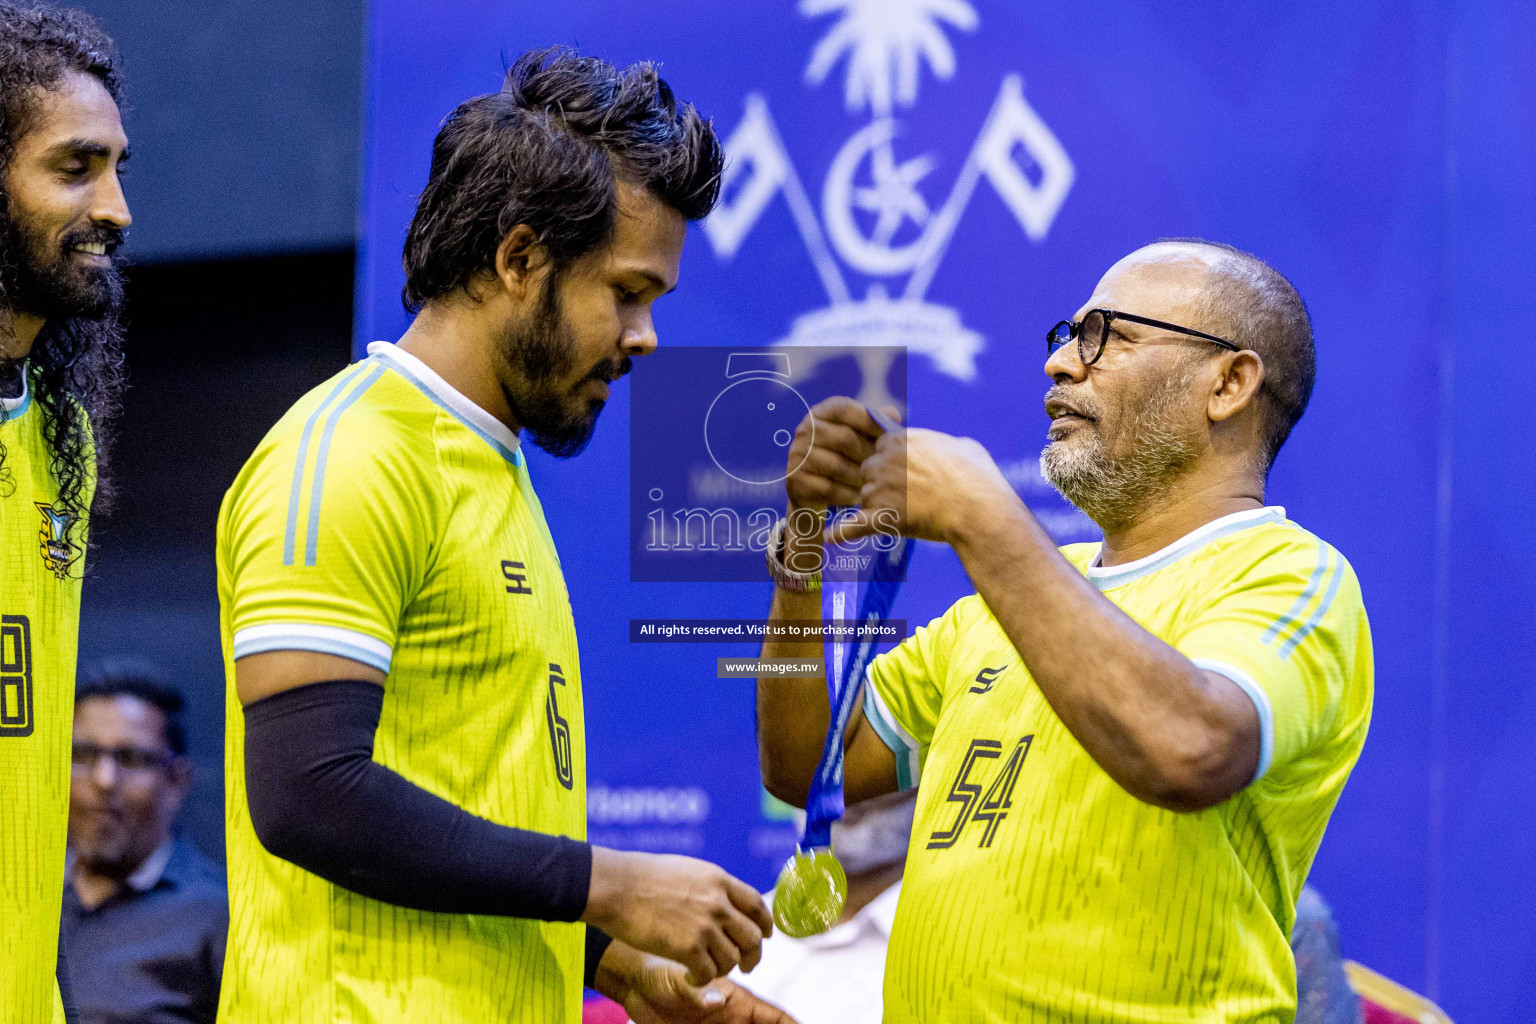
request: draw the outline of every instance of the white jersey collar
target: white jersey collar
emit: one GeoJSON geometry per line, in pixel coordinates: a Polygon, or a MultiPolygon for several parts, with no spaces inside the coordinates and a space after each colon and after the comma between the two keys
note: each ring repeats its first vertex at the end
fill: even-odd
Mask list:
{"type": "Polygon", "coordinates": [[[519,449],[520,439],[507,426],[450,385],[424,362],[389,341],[374,341],[367,346],[368,355],[384,363],[404,376],[437,404],[494,447],[507,459],[518,465],[523,465],[523,457],[519,449]]]}
{"type": "Polygon", "coordinates": [[[1265,523],[1283,521],[1285,517],[1285,508],[1278,506],[1268,506],[1258,509],[1246,510],[1220,517],[1207,523],[1153,554],[1134,561],[1110,567],[1103,567],[1098,564],[1102,551],[1102,543],[1086,571],[1086,576],[1101,590],[1108,590],[1159,570],[1218,538],[1265,523]]]}

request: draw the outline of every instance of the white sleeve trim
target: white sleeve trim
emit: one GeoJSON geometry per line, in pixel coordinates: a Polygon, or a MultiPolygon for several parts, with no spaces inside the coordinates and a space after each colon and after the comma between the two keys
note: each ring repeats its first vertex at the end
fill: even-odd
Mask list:
{"type": "Polygon", "coordinates": [[[1247,673],[1227,663],[1210,659],[1192,658],[1192,663],[1198,668],[1216,673],[1229,679],[1245,692],[1253,703],[1259,719],[1261,734],[1261,746],[1258,766],[1250,785],[1260,780],[1267,773],[1272,761],[1274,745],[1274,719],[1272,706],[1267,694],[1259,684],[1247,673]]]}
{"type": "Polygon", "coordinates": [[[276,650],[300,650],[331,654],[353,660],[388,673],[392,658],[392,646],[366,634],[343,628],[306,623],[285,622],[259,625],[235,631],[232,642],[234,659],[276,650]]]}
{"type": "Polygon", "coordinates": [[[866,717],[883,743],[892,751],[896,758],[898,788],[902,790],[916,788],[920,779],[920,759],[918,743],[893,715],[879,694],[867,668],[864,678],[864,704],[866,717]]]}

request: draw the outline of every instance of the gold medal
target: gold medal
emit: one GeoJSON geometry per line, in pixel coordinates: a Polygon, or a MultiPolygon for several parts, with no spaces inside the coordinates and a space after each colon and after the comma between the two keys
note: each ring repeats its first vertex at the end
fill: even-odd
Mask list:
{"type": "Polygon", "coordinates": [[[847,896],[847,881],[845,871],[831,849],[823,847],[809,853],[797,852],[782,868],[774,893],[773,916],[776,927],[790,937],[802,938],[825,931],[836,923],[842,912],[847,896]]]}

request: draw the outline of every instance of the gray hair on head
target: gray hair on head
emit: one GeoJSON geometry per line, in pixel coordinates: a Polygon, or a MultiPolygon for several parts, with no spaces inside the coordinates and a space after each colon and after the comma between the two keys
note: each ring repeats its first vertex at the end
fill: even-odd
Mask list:
{"type": "Polygon", "coordinates": [[[1266,473],[1309,403],[1316,377],[1316,356],[1310,315],[1294,284],[1260,257],[1228,244],[1195,237],[1160,238],[1159,243],[1192,245],[1215,250],[1219,257],[1210,266],[1211,279],[1200,313],[1206,329],[1258,354],[1266,368],[1260,394],[1262,425],[1262,465],[1266,473]]]}

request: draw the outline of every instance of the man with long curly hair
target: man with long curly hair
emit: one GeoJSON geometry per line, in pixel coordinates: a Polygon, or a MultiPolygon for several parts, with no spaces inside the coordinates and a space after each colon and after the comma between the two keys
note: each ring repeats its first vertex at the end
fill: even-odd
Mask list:
{"type": "Polygon", "coordinates": [[[131,220],[119,179],[128,150],[117,103],[121,85],[113,43],[88,16],[74,12],[0,2],[0,923],[0,1004],[8,1021],[62,1020],[63,1004],[54,977],[64,865],[70,774],[70,732],[83,564],[91,507],[104,491],[99,470],[105,423],[114,410],[120,383],[119,314],[123,289],[115,253],[131,220]]]}

